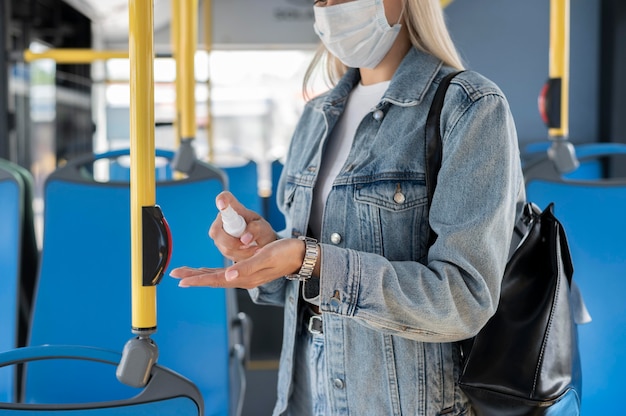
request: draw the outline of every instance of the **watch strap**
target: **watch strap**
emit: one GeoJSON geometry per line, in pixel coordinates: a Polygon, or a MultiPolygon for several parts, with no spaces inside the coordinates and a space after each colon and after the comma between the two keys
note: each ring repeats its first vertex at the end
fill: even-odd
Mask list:
{"type": "Polygon", "coordinates": [[[302,265],[298,273],[294,274],[287,275],[284,277],[290,280],[294,280],[305,281],[311,278],[314,269],[319,255],[319,246],[316,239],[311,238],[306,236],[299,236],[298,239],[302,240],[305,244],[305,254],[302,265]]]}

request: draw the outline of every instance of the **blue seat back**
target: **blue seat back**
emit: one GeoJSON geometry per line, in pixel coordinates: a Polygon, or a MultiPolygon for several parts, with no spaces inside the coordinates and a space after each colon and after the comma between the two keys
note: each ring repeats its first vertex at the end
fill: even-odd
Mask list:
{"type": "MultiPolygon", "coordinates": [[[[0,234],[0,351],[6,351],[17,347],[19,312],[19,285],[20,245],[22,222],[22,197],[23,187],[20,179],[15,173],[8,169],[0,166],[0,216],[2,223],[0,234]]],[[[12,400],[15,393],[15,373],[13,368],[0,368],[0,400],[12,400]]]]}
{"type": "MultiPolygon", "coordinates": [[[[107,154],[73,160],[50,175],[45,186],[45,201],[44,238],[40,276],[33,317],[30,345],[53,344],[85,345],[119,351],[131,337],[130,262],[130,183],[121,181],[102,183],[92,180],[90,164],[95,160],[106,158],[107,154]]],[[[168,277],[171,268],[183,265],[217,267],[223,266],[224,260],[206,233],[217,213],[214,201],[216,195],[224,189],[223,171],[197,161],[189,178],[157,182],[156,200],[169,224],[173,241],[172,256],[169,267],[157,289],[157,331],[152,337],[159,348],[158,363],[184,375],[197,385],[204,396],[207,410],[216,415],[227,415],[229,411],[229,320],[226,291],[222,289],[182,289],[177,287],[177,281],[168,277]]],[[[134,393],[133,389],[97,373],[98,369],[89,369],[93,381],[63,387],[62,394],[47,388],[47,380],[54,374],[85,374],[85,363],[28,363],[26,376],[25,397],[28,402],[45,402],[52,399],[73,402],[93,399],[96,394],[102,400],[102,391],[106,392],[105,400],[116,400],[134,393]]]]}
{"type": "Polygon", "coordinates": [[[264,213],[261,198],[259,194],[259,182],[258,166],[255,161],[250,160],[243,164],[237,165],[222,166],[223,171],[225,172],[228,180],[227,189],[247,208],[256,212],[262,216],[264,213]]]}
{"type": "MultiPolygon", "coordinates": [[[[106,392],[94,392],[92,400],[64,403],[64,385],[71,384],[71,376],[63,372],[51,373],[47,381],[48,388],[62,397],[49,402],[37,403],[18,403],[0,400],[0,415],[86,415],[151,415],[203,415],[204,404],[200,392],[192,382],[178,374],[158,364],[151,367],[151,376],[146,386],[130,397],[116,400],[104,399],[106,392]]],[[[60,345],[49,345],[14,349],[6,352],[0,352],[0,368],[6,368],[19,364],[32,364],[50,361],[54,361],[67,363],[76,362],[82,363],[87,371],[97,367],[99,375],[106,375],[110,378],[115,379],[116,364],[121,360],[121,354],[103,349],[82,346],[60,345]]],[[[94,374],[86,372],[81,374],[80,382],[89,385],[93,383],[94,374]]]]}
{"type": "MultiPolygon", "coordinates": [[[[258,164],[253,160],[246,160],[239,163],[231,163],[217,166],[226,174],[226,182],[224,187],[234,194],[240,202],[250,209],[262,215],[264,214],[264,209],[261,197],[259,193],[259,179],[258,164]]],[[[106,152],[106,157],[107,180],[113,182],[128,182],[130,179],[130,170],[128,152],[124,149],[106,152]]],[[[157,157],[155,165],[155,177],[157,181],[167,181],[173,179],[173,171],[170,164],[164,163],[172,159],[173,152],[157,149],[156,155],[157,157]]]]}
{"type": "MultiPolygon", "coordinates": [[[[100,157],[100,162],[105,162],[107,170],[107,180],[113,182],[128,182],[130,179],[130,159],[128,149],[119,149],[103,153],[100,157]]],[[[156,157],[155,162],[155,181],[166,181],[173,179],[173,171],[170,163],[173,152],[161,149],[156,149],[155,153],[156,157]]]]}
{"type": "Polygon", "coordinates": [[[272,192],[269,198],[269,204],[267,218],[274,230],[279,231],[283,230],[285,227],[285,219],[283,213],[279,209],[277,203],[277,192],[278,184],[284,164],[279,160],[274,160],[271,165],[271,172],[272,192]]]}
{"type": "MultiPolygon", "coordinates": [[[[583,378],[582,414],[620,414],[623,406],[615,398],[620,397],[626,390],[623,386],[623,375],[626,371],[626,306],[623,295],[626,290],[626,246],[623,242],[626,229],[626,178],[603,178],[593,174],[572,179],[572,175],[559,175],[550,162],[546,159],[530,165],[525,170],[528,201],[533,201],[543,208],[551,202],[555,202],[555,213],[564,225],[570,246],[574,267],[574,277],[580,288],[592,319],[591,323],[579,326],[579,333],[583,378]]],[[[626,155],[626,146],[597,144],[576,148],[582,166],[589,162],[601,164],[598,158],[626,155]]]]}
{"type": "MultiPolygon", "coordinates": [[[[6,160],[0,159],[0,213],[3,223],[0,233],[0,351],[25,345],[27,337],[31,306],[38,265],[39,255],[35,233],[33,209],[33,179],[31,174],[21,166],[6,160]]],[[[15,386],[19,383],[19,374],[10,369],[0,369],[0,396],[10,396],[17,397],[18,391],[15,386]]]]}

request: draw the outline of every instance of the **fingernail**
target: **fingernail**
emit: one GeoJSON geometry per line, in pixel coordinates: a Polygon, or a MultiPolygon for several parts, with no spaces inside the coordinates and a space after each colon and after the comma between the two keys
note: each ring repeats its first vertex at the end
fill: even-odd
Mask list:
{"type": "Polygon", "coordinates": [[[220,211],[226,208],[226,205],[224,201],[220,199],[216,201],[216,205],[217,207],[220,211]]]}
{"type": "Polygon", "coordinates": [[[238,277],[239,274],[237,270],[227,270],[225,273],[225,278],[227,281],[231,281],[238,277]]]}
{"type": "Polygon", "coordinates": [[[180,282],[179,280],[178,287],[185,288],[189,287],[190,286],[185,283],[184,284],[184,280],[181,280],[180,282]]]}
{"type": "Polygon", "coordinates": [[[246,245],[250,244],[253,240],[254,236],[250,233],[245,233],[240,237],[240,241],[245,245],[246,245]]]}

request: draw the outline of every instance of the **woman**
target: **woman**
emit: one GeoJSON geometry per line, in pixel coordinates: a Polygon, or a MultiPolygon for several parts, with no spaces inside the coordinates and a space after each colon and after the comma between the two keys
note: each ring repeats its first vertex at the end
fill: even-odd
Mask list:
{"type": "Polygon", "coordinates": [[[473,71],[462,72],[449,86],[442,114],[443,160],[430,210],[426,206],[424,137],[426,116],[439,81],[447,74],[462,67],[444,23],[439,0],[330,0],[315,2],[315,29],[328,53],[325,63],[335,87],[308,102],[295,132],[279,184],[278,199],[287,219],[287,228],[279,237],[259,215],[244,208],[229,192],[217,196],[218,209],[230,205],[249,222],[245,233],[238,239],[224,233],[219,215],[209,233],[222,253],[236,263],[226,269],[180,268],[170,273],[184,286],[240,287],[249,289],[254,302],[284,306],[285,319],[275,415],[401,415],[473,414],[466,397],[456,384],[461,358],[456,342],[474,336],[495,312],[514,223],[525,197],[515,128],[505,97],[493,83],[473,71]],[[429,224],[438,237],[428,249],[429,224]]]}

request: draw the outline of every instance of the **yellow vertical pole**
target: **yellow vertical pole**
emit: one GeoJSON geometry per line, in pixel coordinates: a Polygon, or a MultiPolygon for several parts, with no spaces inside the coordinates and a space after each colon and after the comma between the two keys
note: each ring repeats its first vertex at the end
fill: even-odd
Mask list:
{"type": "Polygon", "coordinates": [[[550,0],[550,37],[549,60],[549,77],[553,80],[560,80],[561,85],[560,92],[560,126],[548,129],[550,137],[567,137],[569,125],[569,74],[570,34],[570,0],[550,0]]]}
{"type": "MultiPolygon", "coordinates": [[[[214,143],[213,128],[212,105],[212,96],[211,91],[212,89],[210,71],[207,81],[207,88],[208,92],[207,97],[207,131],[208,153],[207,157],[210,162],[214,161],[214,143]]],[[[212,31],[213,27],[212,22],[212,0],[203,0],[203,19],[204,25],[203,38],[205,49],[210,57],[212,49],[212,31]]]]}
{"type": "Polygon", "coordinates": [[[181,134],[180,126],[181,108],[181,101],[180,82],[178,82],[179,73],[182,73],[182,63],[179,58],[180,42],[180,4],[181,0],[171,0],[172,14],[170,30],[171,30],[170,37],[172,49],[172,54],[175,61],[176,72],[175,91],[175,117],[174,121],[175,133],[175,147],[178,148],[180,144],[181,134]]]}
{"type": "Polygon", "coordinates": [[[569,127],[569,64],[570,42],[569,38],[570,32],[570,0],[550,0],[550,36],[549,59],[549,81],[545,90],[548,96],[542,96],[542,100],[547,99],[548,106],[545,101],[541,104],[548,126],[548,135],[552,143],[548,151],[548,156],[554,163],[557,170],[562,173],[570,172],[576,169],[579,165],[574,146],[568,141],[569,127]]]}
{"type": "Polygon", "coordinates": [[[142,235],[142,206],[155,206],[155,180],[154,113],[154,82],[153,63],[154,59],[153,32],[153,0],[129,0],[129,48],[130,70],[130,146],[131,168],[131,250],[132,332],[144,335],[156,332],[156,286],[143,286],[142,235]]]}
{"type": "Polygon", "coordinates": [[[179,140],[177,152],[171,163],[177,174],[184,173],[190,173],[193,169],[196,156],[192,143],[196,134],[195,83],[195,53],[197,45],[197,18],[198,0],[180,0],[175,2],[174,7],[178,10],[179,18],[175,28],[177,32],[175,36],[176,48],[176,68],[177,120],[179,140]]]}
{"type": "Polygon", "coordinates": [[[194,139],[196,134],[195,81],[195,52],[197,48],[197,20],[198,0],[184,0],[180,2],[179,43],[179,47],[177,51],[178,57],[182,64],[176,67],[181,69],[181,73],[177,73],[177,82],[180,83],[180,88],[181,100],[180,98],[181,112],[180,123],[181,141],[194,139]]]}

